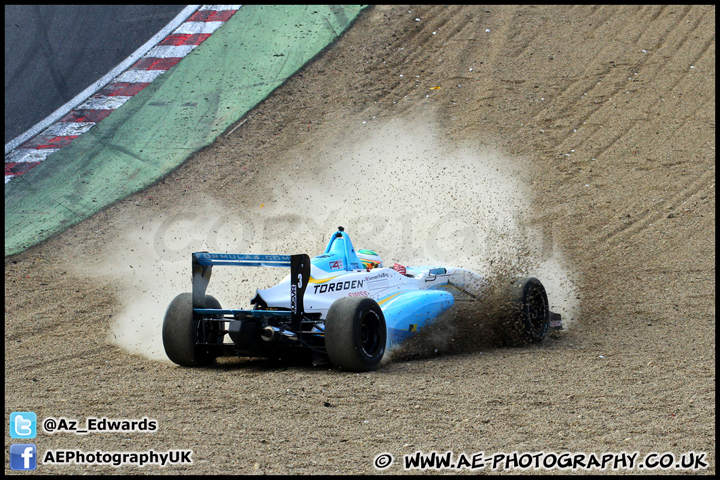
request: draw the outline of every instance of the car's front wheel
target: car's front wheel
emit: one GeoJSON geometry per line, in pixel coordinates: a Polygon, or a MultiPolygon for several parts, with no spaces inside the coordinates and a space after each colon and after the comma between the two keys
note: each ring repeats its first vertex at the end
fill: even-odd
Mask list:
{"type": "Polygon", "coordinates": [[[535,277],[516,278],[512,283],[510,290],[510,332],[510,343],[515,346],[520,346],[535,343],[540,343],[545,337],[549,327],[550,313],[547,293],[541,282],[535,277]]]}
{"type": "Polygon", "coordinates": [[[327,353],[330,360],[335,366],[344,370],[355,371],[368,371],[376,369],[382,360],[386,349],[387,333],[385,319],[381,308],[373,299],[365,297],[346,297],[337,300],[332,304],[328,312],[325,325],[325,341],[327,353]]]}

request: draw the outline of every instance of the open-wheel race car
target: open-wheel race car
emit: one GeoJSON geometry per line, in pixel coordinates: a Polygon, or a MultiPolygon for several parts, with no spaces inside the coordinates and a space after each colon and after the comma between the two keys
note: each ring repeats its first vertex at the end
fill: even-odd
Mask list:
{"type": "MultiPolygon", "coordinates": [[[[305,254],[283,255],[232,254],[197,252],[192,254],[192,292],[182,293],[173,299],[166,312],[162,329],[162,336],[166,355],[176,364],[191,367],[211,364],[218,356],[230,355],[275,358],[292,351],[303,350],[312,352],[313,363],[317,365],[331,363],[342,370],[367,371],[377,368],[389,347],[401,343],[435,321],[459,299],[481,295],[485,280],[482,276],[462,268],[430,266],[406,267],[397,264],[386,268],[377,253],[367,250],[355,250],[347,233],[340,227],[332,235],[323,254],[312,258],[305,254]],[[223,309],[217,299],[205,293],[214,266],[281,267],[290,268],[290,274],[274,287],[258,290],[250,302],[252,309],[223,309]]],[[[516,309],[513,321],[523,343],[540,343],[550,329],[562,329],[560,315],[550,311],[547,294],[541,282],[533,276],[515,279],[510,295],[516,309]]]]}

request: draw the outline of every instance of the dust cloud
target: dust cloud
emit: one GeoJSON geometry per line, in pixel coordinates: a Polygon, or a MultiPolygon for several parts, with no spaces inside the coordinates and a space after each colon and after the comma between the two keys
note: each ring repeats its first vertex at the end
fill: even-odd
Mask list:
{"type": "MultiPolygon", "coordinates": [[[[136,354],[167,361],[160,336],[165,309],[175,295],[190,290],[190,252],[197,251],[280,254],[306,253],[312,256],[321,254],[329,237],[341,224],[357,249],[365,248],[377,251],[388,267],[397,262],[407,266],[420,265],[456,266],[469,269],[491,278],[508,274],[537,276],[545,285],[552,310],[562,314],[566,329],[581,313],[575,275],[551,235],[533,223],[533,194],[529,181],[532,169],[529,163],[480,146],[451,144],[441,136],[435,124],[410,120],[373,121],[359,126],[353,141],[329,148],[314,156],[299,148],[267,179],[268,199],[247,199],[231,206],[218,199],[194,199],[184,209],[149,220],[110,247],[105,264],[95,269],[121,286],[123,306],[110,335],[111,342],[136,354]]],[[[215,267],[208,291],[227,308],[247,308],[256,288],[265,288],[279,281],[288,273],[286,269],[215,267]]]]}

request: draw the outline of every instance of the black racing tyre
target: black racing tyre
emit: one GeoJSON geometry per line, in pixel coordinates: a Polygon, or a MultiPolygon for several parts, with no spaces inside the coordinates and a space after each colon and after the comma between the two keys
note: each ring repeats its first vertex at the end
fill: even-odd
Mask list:
{"type": "MultiPolygon", "coordinates": [[[[205,366],[213,362],[220,353],[220,349],[209,347],[197,346],[199,322],[193,314],[192,293],[182,293],[175,297],[168,307],[163,322],[162,335],[165,351],[170,360],[179,365],[189,367],[205,366]]],[[[221,308],[220,302],[208,294],[206,301],[206,308],[221,308]]],[[[218,340],[210,333],[211,341],[218,340]]]]}
{"type": "Polygon", "coordinates": [[[510,322],[509,343],[514,346],[521,346],[540,343],[546,336],[549,326],[550,314],[548,298],[545,288],[537,278],[532,277],[516,278],[512,283],[510,290],[510,322]]]}
{"type": "Polygon", "coordinates": [[[327,353],[330,360],[335,366],[341,369],[351,371],[369,371],[377,368],[385,353],[387,337],[386,325],[383,313],[376,301],[367,297],[346,297],[337,300],[332,304],[328,312],[325,324],[325,341],[327,353]]]}

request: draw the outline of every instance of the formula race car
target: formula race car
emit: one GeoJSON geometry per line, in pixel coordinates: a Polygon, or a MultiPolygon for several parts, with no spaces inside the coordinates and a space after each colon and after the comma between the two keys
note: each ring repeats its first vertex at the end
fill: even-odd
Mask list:
{"type": "MultiPolygon", "coordinates": [[[[311,259],[307,254],[280,255],[228,254],[202,252],[192,253],[192,292],[179,294],[169,305],[163,322],[162,337],[166,354],[176,364],[192,367],[210,364],[219,356],[232,355],[274,358],[290,350],[306,350],[312,352],[315,365],[331,363],[342,370],[367,371],[377,368],[389,347],[399,344],[433,322],[459,299],[481,295],[486,280],[481,276],[463,268],[384,266],[381,258],[373,251],[355,250],[347,233],[340,227],[331,236],[324,253],[311,259]],[[214,266],[290,267],[290,274],[277,285],[266,289],[258,289],[250,302],[252,309],[226,309],[206,291],[214,266]]],[[[517,306],[513,319],[522,343],[537,343],[543,340],[549,329],[562,329],[560,315],[550,311],[546,292],[540,281],[533,277],[516,278],[509,299],[517,306]]]]}

